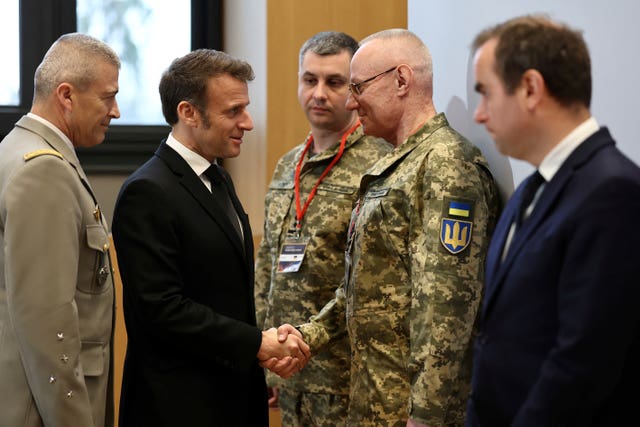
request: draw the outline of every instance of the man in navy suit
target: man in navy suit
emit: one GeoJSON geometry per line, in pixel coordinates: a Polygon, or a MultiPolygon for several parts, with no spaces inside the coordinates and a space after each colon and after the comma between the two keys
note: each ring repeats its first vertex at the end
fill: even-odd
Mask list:
{"type": "Polygon", "coordinates": [[[249,64],[219,51],[200,49],[175,60],[162,76],[159,88],[164,116],[173,129],[153,157],[127,179],[120,192],[114,213],[113,230],[124,289],[124,312],[128,335],[120,411],[120,426],[267,426],[267,389],[260,362],[279,360],[279,373],[285,376],[300,368],[309,356],[308,348],[297,335],[292,335],[283,343],[278,342],[275,328],[264,332],[256,327],[252,235],[247,216],[237,198],[229,175],[216,163],[216,159],[239,156],[245,132],[254,127],[247,109],[249,102],[247,82],[255,76],[249,64]]]}
{"type": "Polygon", "coordinates": [[[472,393],[467,414],[468,426],[539,426],[638,425],[637,406],[640,377],[640,310],[637,306],[640,299],[640,228],[637,223],[640,210],[640,169],[617,149],[608,129],[599,127],[589,110],[591,94],[590,57],[581,33],[541,16],[518,17],[482,32],[474,41],[474,72],[480,99],[474,120],[485,125],[503,154],[528,162],[537,168],[538,186],[532,189],[535,176],[526,179],[509,200],[495,231],[487,257],[486,284],[480,322],[480,332],[475,345],[472,393]]]}

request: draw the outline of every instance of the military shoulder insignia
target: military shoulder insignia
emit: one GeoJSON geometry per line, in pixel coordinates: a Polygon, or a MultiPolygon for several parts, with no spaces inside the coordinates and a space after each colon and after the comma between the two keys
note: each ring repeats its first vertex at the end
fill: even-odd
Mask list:
{"type": "Polygon", "coordinates": [[[458,254],[464,251],[468,247],[471,240],[473,225],[474,202],[469,200],[455,199],[445,198],[440,233],[440,240],[445,249],[452,254],[458,254]]]}
{"type": "Polygon", "coordinates": [[[41,149],[26,153],[25,153],[23,157],[25,161],[28,161],[34,158],[44,155],[52,155],[57,157],[61,159],[63,159],[63,157],[61,153],[52,149],[41,149]]]}

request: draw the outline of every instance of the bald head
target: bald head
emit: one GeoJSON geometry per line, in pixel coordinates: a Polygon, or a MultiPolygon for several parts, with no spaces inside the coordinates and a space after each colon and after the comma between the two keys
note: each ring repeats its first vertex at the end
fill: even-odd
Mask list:
{"type": "Polygon", "coordinates": [[[368,59],[373,64],[375,64],[377,69],[385,69],[402,64],[408,64],[413,70],[417,85],[426,90],[430,96],[432,92],[433,71],[431,55],[428,48],[417,35],[410,31],[405,29],[387,29],[368,36],[360,42],[360,48],[358,52],[363,49],[370,52],[368,59]]]}
{"type": "Polygon", "coordinates": [[[406,29],[391,29],[375,33],[362,40],[359,48],[352,58],[350,70],[350,86],[351,94],[346,105],[348,109],[357,111],[365,133],[383,138],[393,145],[399,145],[410,135],[418,129],[429,119],[437,114],[432,99],[433,89],[431,56],[427,47],[416,35],[406,29]]]}

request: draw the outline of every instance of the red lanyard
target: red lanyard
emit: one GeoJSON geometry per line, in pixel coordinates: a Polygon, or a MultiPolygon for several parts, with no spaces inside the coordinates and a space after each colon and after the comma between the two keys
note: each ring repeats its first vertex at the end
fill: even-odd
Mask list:
{"type": "Polygon", "coordinates": [[[315,195],[319,186],[322,181],[332,168],[340,159],[344,152],[347,138],[360,124],[359,120],[355,125],[344,133],[341,139],[339,151],[334,158],[321,175],[309,194],[303,207],[301,207],[300,194],[300,176],[303,163],[307,153],[313,142],[313,136],[310,135],[295,170],[294,185],[295,191],[296,213],[296,229],[300,229],[302,219],[306,213],[307,209],[315,195]]]}

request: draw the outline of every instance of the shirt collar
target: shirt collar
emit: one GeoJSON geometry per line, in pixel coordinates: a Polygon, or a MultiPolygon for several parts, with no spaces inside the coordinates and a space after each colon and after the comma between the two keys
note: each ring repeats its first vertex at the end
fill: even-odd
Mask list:
{"type": "Polygon", "coordinates": [[[76,154],[74,145],[67,135],[66,135],[58,128],[54,124],[40,116],[35,114],[31,112],[27,112],[27,116],[41,123],[49,128],[55,132],[70,149],[71,153],[74,155],[76,162],[80,163],[76,154]]]}
{"type": "Polygon", "coordinates": [[[598,130],[599,126],[595,118],[591,117],[578,126],[557,144],[543,159],[538,169],[541,175],[545,178],[546,182],[550,181],[565,161],[575,149],[598,130]]]}
{"type": "Polygon", "coordinates": [[[183,158],[196,174],[197,176],[201,176],[204,172],[211,164],[209,161],[197,153],[191,150],[184,145],[175,138],[171,132],[166,140],[166,144],[173,149],[183,158]]]}

